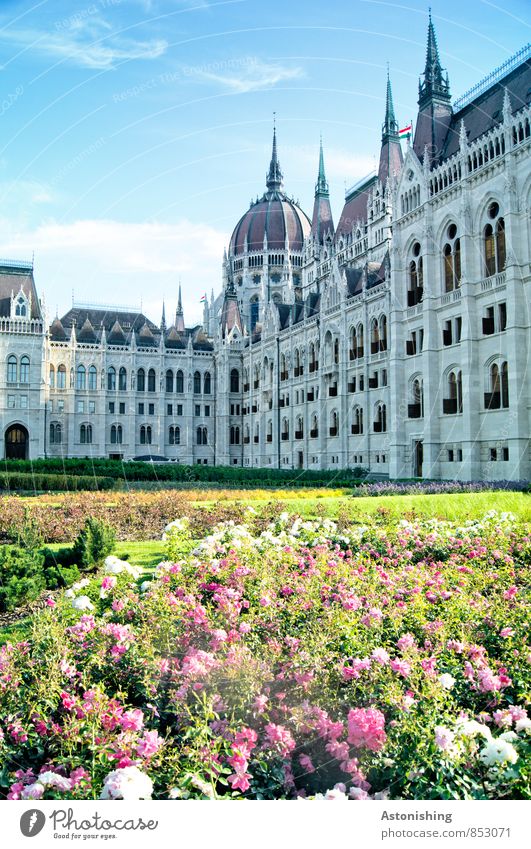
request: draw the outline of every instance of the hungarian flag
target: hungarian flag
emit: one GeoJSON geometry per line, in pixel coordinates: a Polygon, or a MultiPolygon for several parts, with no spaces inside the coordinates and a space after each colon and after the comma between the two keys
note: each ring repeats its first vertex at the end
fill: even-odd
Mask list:
{"type": "Polygon", "coordinates": [[[205,293],[200,299],[200,303],[205,303],[207,300],[207,294],[205,293]]]}
{"type": "Polygon", "coordinates": [[[411,135],[412,128],[412,124],[411,124],[401,129],[400,128],[398,135],[401,136],[407,137],[411,135]]]}

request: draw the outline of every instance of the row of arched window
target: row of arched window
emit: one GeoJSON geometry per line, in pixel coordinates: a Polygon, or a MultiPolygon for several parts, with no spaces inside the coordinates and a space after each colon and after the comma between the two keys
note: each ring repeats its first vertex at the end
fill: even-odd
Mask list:
{"type": "MultiPolygon", "coordinates": [[[[62,424],[58,422],[51,422],[49,428],[49,441],[52,446],[62,444],[62,424]]],[[[91,424],[82,423],[79,430],[81,444],[93,444],[93,428],[91,424]]],[[[123,444],[123,427],[119,424],[113,424],[110,429],[110,444],[123,444]]],[[[152,444],[153,433],[151,425],[141,425],[139,433],[140,444],[152,444]]],[[[179,426],[170,426],[168,433],[168,441],[170,445],[181,445],[181,430],[179,426]]],[[[208,445],[208,429],[203,426],[197,428],[196,435],[196,444],[201,445],[208,445]]],[[[240,444],[240,427],[231,428],[231,444],[240,444]]]]}
{"type": "Polygon", "coordinates": [[[7,359],[7,383],[12,384],[19,382],[27,385],[30,381],[30,358],[26,355],[20,356],[20,362],[14,354],[10,354],[7,359]]]}
{"type": "MultiPolygon", "coordinates": [[[[75,388],[79,391],[89,390],[94,391],[98,390],[97,371],[96,366],[92,365],[87,369],[83,364],[77,366],[75,375],[75,388]]],[[[10,355],[7,366],[7,375],[8,383],[16,383],[18,374],[21,383],[29,382],[29,357],[21,357],[19,370],[16,356],[10,355]]],[[[127,391],[127,370],[123,366],[118,369],[111,365],[107,370],[106,381],[107,391],[127,391]]],[[[156,372],[154,368],[147,371],[140,367],[136,374],[136,391],[141,392],[155,392],[157,388],[156,372]]],[[[167,393],[184,393],[184,375],[182,370],[178,370],[175,374],[172,370],[168,369],[165,376],[165,388],[167,393]]],[[[193,388],[194,394],[201,394],[210,395],[212,391],[212,380],[210,372],[201,373],[196,371],[193,378],[193,388]]],[[[56,369],[54,365],[50,365],[49,376],[50,388],[66,389],[66,368],[64,364],[60,364],[56,369]]],[[[239,373],[234,369],[231,373],[231,392],[239,392],[239,373]]],[[[74,375],[71,371],[71,386],[74,385],[74,375]]],[[[102,374],[102,387],[104,377],[102,374]]]]}

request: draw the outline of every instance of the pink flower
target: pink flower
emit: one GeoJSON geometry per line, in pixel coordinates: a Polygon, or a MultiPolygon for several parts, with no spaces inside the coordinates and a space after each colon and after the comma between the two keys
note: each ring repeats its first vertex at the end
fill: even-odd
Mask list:
{"type": "Polygon", "coordinates": [[[311,773],[315,772],[315,768],[309,756],[305,754],[301,754],[299,757],[299,762],[303,770],[307,773],[311,773]]]}
{"type": "Polygon", "coordinates": [[[342,669],[342,673],[345,680],[356,679],[360,677],[360,673],[365,670],[369,670],[371,666],[371,662],[370,658],[360,659],[356,658],[351,661],[351,666],[344,666],[342,669]]]}
{"type": "Polygon", "coordinates": [[[281,755],[286,756],[295,748],[295,742],[289,730],[284,727],[284,726],[272,723],[268,723],[265,727],[265,733],[268,741],[272,747],[277,749],[281,755]]]}
{"type": "Polygon", "coordinates": [[[503,596],[505,600],[513,600],[516,595],[518,591],[517,587],[513,584],[508,590],[504,592],[503,596]]]}
{"type": "Polygon", "coordinates": [[[245,792],[249,789],[250,785],[250,781],[251,775],[246,772],[241,773],[235,773],[228,776],[227,780],[231,785],[233,790],[240,790],[241,792],[245,792]]]}
{"type": "Polygon", "coordinates": [[[385,726],[385,716],[381,711],[375,708],[358,708],[349,710],[348,719],[348,742],[352,745],[358,748],[365,747],[374,752],[378,751],[382,748],[386,741],[385,726]]]}
{"type": "Polygon", "coordinates": [[[500,636],[503,638],[507,638],[513,636],[515,632],[513,628],[509,627],[505,627],[500,630],[500,636]]]}
{"type": "Polygon", "coordinates": [[[397,644],[398,648],[402,651],[409,648],[415,647],[416,645],[415,637],[411,633],[407,633],[398,639],[397,644]]]}
{"type": "Polygon", "coordinates": [[[62,692],[60,695],[61,700],[64,708],[68,710],[72,709],[76,703],[76,699],[66,692],[62,692]]]}
{"type": "Polygon", "coordinates": [[[46,605],[52,608],[56,606],[56,603],[54,599],[50,597],[46,599],[46,605]]]}
{"type": "Polygon", "coordinates": [[[374,649],[371,655],[371,658],[382,666],[388,664],[390,657],[387,651],[383,647],[379,647],[374,649]]]}
{"type": "Polygon", "coordinates": [[[158,734],[156,730],[152,731],[145,731],[142,737],[137,743],[135,747],[137,753],[140,757],[145,758],[151,757],[153,755],[160,749],[164,742],[162,738],[158,734]]]}
{"type": "Polygon", "coordinates": [[[405,678],[407,678],[411,671],[411,664],[407,661],[398,659],[394,659],[390,661],[390,666],[392,670],[400,675],[405,678]]]}
{"type": "Polygon", "coordinates": [[[133,709],[123,713],[119,720],[122,728],[125,731],[129,730],[138,731],[142,729],[144,720],[143,713],[140,709],[133,709]]]}

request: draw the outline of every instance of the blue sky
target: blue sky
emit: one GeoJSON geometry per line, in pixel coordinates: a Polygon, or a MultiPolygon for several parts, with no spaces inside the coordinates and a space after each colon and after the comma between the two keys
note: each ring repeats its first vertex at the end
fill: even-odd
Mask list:
{"type": "MultiPolygon", "coordinates": [[[[276,111],[280,154],[286,189],[311,214],[320,132],[324,139],[326,165],[335,217],[339,216],[345,188],[370,171],[378,153],[385,94],[386,62],[390,64],[396,113],[401,126],[415,118],[418,77],[424,65],[428,7],[413,0],[402,3],[361,0],[319,2],[239,0],[81,0],[2,0],[0,11],[0,256],[24,259],[35,253],[35,277],[51,313],[67,311],[74,291],[76,300],[139,305],[157,321],[164,296],[169,313],[175,308],[178,279],[182,279],[187,323],[201,319],[200,294],[219,289],[222,252],[238,219],[253,198],[262,193],[270,154],[272,115],[276,111]]],[[[443,65],[448,69],[454,99],[531,40],[529,1],[433,0],[432,11],[443,65]]]]}

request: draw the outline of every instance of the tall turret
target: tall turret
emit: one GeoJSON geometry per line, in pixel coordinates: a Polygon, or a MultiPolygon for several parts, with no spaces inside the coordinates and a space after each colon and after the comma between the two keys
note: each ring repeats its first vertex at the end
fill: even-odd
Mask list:
{"type": "Polygon", "coordinates": [[[389,177],[399,174],[401,169],[403,160],[401,147],[398,133],[399,129],[395,115],[390,77],[388,71],[387,78],[386,103],[386,109],[384,122],[382,126],[382,137],[378,176],[380,181],[385,184],[389,177]]]}
{"type": "Polygon", "coordinates": [[[315,191],[311,233],[314,239],[322,243],[325,234],[329,231],[333,234],[334,229],[332,213],[329,196],[329,187],[325,176],[323,146],[321,137],[318,176],[315,191]]]}
{"type": "Polygon", "coordinates": [[[185,332],[185,327],[183,310],[182,301],[181,284],[179,282],[178,299],[178,303],[176,311],[175,324],[176,330],[180,332],[185,332]]]}
{"type": "Polygon", "coordinates": [[[274,124],[273,133],[272,156],[268,173],[266,177],[266,183],[268,191],[280,191],[282,188],[283,176],[278,159],[277,149],[276,128],[274,124]]]}
{"type": "Polygon", "coordinates": [[[429,20],[426,59],[423,81],[419,81],[419,110],[417,118],[413,148],[419,159],[423,160],[426,147],[430,159],[428,166],[438,160],[442,152],[452,114],[448,75],[443,75],[443,69],[440,62],[436,37],[430,11],[429,20]]]}

